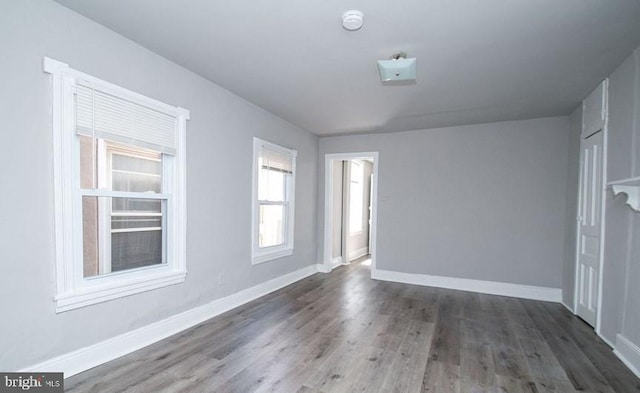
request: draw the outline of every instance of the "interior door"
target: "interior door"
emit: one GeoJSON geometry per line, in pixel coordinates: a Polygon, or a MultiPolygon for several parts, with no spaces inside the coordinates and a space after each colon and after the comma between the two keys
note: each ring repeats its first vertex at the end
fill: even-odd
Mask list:
{"type": "Polygon", "coordinates": [[[371,174],[369,178],[369,184],[370,186],[369,191],[369,195],[368,218],[368,227],[369,231],[368,234],[368,243],[369,251],[371,254],[372,241],[371,237],[372,231],[372,214],[373,192],[373,174],[371,174]]]}
{"type": "Polygon", "coordinates": [[[579,216],[577,279],[577,315],[593,326],[596,322],[599,291],[598,287],[600,270],[601,224],[602,191],[603,177],[602,167],[603,159],[603,130],[601,129],[581,140],[579,216]]]}

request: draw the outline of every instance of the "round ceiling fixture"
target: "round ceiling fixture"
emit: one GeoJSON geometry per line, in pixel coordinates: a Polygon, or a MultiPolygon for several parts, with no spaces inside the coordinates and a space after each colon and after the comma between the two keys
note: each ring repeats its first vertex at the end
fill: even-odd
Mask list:
{"type": "Polygon", "coordinates": [[[346,30],[353,31],[357,30],[361,28],[363,24],[363,12],[356,10],[351,10],[344,13],[342,17],[343,21],[343,26],[346,30]]]}

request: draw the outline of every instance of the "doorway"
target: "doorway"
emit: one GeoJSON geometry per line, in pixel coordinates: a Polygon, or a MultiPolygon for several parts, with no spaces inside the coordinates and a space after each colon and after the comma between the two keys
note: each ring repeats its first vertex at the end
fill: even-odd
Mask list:
{"type": "Polygon", "coordinates": [[[600,265],[601,234],[602,212],[602,197],[603,173],[602,169],[603,153],[603,130],[599,130],[581,141],[580,180],[579,198],[578,237],[576,301],[577,305],[576,314],[592,326],[596,326],[599,300],[599,285],[601,272],[600,265]]]}
{"type": "Polygon", "coordinates": [[[335,267],[357,261],[370,259],[371,269],[375,268],[377,209],[377,164],[378,152],[373,152],[360,153],[328,154],[325,157],[325,182],[324,241],[322,271],[329,272],[335,267]]]}
{"type": "Polygon", "coordinates": [[[602,290],[602,276],[604,260],[604,221],[605,211],[604,196],[606,180],[606,171],[607,109],[607,95],[608,81],[604,80],[583,102],[582,125],[580,148],[580,164],[578,202],[575,279],[574,312],[596,330],[599,334],[601,324],[602,290]]]}

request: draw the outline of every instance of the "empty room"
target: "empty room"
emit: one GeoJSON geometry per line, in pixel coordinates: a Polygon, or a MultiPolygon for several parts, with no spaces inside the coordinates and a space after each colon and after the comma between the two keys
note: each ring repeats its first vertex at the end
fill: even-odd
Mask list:
{"type": "Polygon", "coordinates": [[[0,157],[3,202],[0,206],[0,391],[233,393],[240,392],[324,393],[351,392],[623,393],[640,391],[640,0],[273,0],[0,0],[0,100],[5,140],[0,157]]]}

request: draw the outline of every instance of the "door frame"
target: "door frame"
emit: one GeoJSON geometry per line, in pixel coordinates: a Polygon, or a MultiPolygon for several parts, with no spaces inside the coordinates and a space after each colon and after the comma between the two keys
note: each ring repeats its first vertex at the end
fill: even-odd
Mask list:
{"type": "MultiPolygon", "coordinates": [[[[584,119],[581,127],[580,142],[579,169],[582,165],[583,155],[583,141],[598,132],[602,132],[603,141],[602,146],[602,177],[600,209],[600,230],[598,272],[596,323],[594,329],[598,336],[602,337],[601,332],[603,295],[603,283],[605,238],[606,205],[607,179],[608,127],[609,114],[608,107],[608,79],[603,80],[605,91],[603,101],[604,121],[601,129],[595,132],[587,133],[584,132],[584,119]]],[[[578,183],[578,200],[576,214],[576,236],[574,268],[574,290],[573,313],[577,316],[578,308],[579,284],[579,276],[580,238],[581,234],[579,217],[582,200],[580,191],[582,187],[583,180],[580,172],[578,183]]]]}
{"type": "MultiPolygon", "coordinates": [[[[320,270],[325,273],[329,272],[340,264],[333,264],[331,256],[332,251],[333,217],[333,165],[335,161],[358,160],[373,160],[373,182],[371,222],[371,238],[369,246],[369,252],[371,256],[371,272],[375,270],[376,263],[377,227],[377,212],[378,178],[379,157],[378,152],[355,152],[351,153],[337,153],[325,155],[325,181],[324,204],[324,238],[322,263],[320,265],[320,270]]],[[[342,264],[346,263],[346,256],[342,255],[342,264]]]]}

